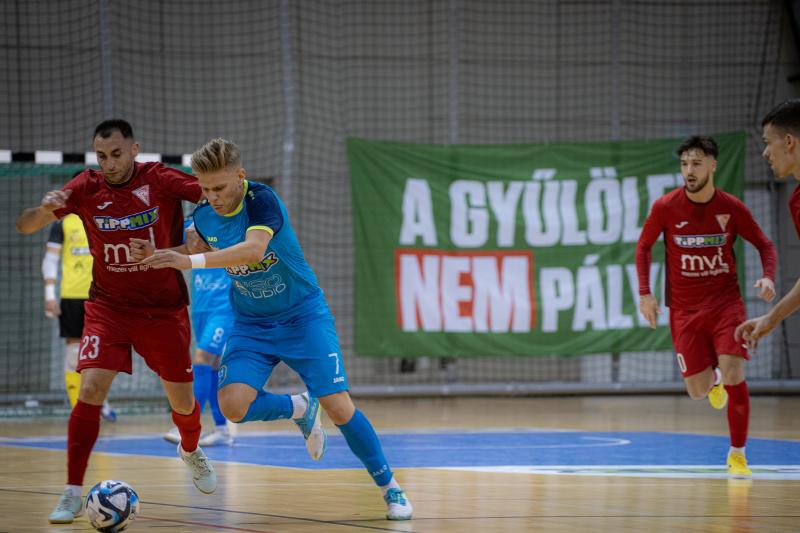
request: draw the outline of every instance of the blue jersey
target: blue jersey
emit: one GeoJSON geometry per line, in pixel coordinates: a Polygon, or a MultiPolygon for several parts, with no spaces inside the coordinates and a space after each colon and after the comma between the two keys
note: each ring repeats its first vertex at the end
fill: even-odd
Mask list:
{"type": "Polygon", "coordinates": [[[244,181],[244,200],[232,213],[223,216],[216,213],[206,200],[201,201],[193,215],[195,227],[202,238],[214,249],[223,249],[245,241],[246,232],[255,229],[268,231],[272,237],[260,263],[225,268],[232,281],[231,302],[238,322],[274,322],[278,324],[326,315],[329,311],[314,273],[304,258],[298,241],[289,221],[284,204],[270,187],[262,184],[244,181]]]}
{"type": "MultiPolygon", "coordinates": [[[[195,269],[191,271],[191,299],[192,313],[230,313],[229,293],[231,281],[224,269],[220,268],[211,268],[207,269],[195,269]]],[[[184,223],[184,232],[193,222],[187,219],[184,223]]]]}
{"type": "Polygon", "coordinates": [[[192,313],[230,313],[230,296],[229,296],[231,281],[224,269],[220,268],[192,270],[191,289],[191,299],[192,313]]]}

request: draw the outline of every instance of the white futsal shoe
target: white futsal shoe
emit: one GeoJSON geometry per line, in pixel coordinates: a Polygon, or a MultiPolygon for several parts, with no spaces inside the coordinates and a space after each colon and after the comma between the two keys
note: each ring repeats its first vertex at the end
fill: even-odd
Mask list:
{"type": "Polygon", "coordinates": [[[217,426],[213,431],[200,438],[199,445],[206,447],[224,445],[229,446],[233,444],[234,440],[233,436],[231,435],[226,426],[217,426]]]}
{"type": "Polygon", "coordinates": [[[210,494],[215,491],[217,483],[216,475],[213,467],[199,445],[194,452],[189,453],[184,451],[179,443],[177,450],[179,456],[192,472],[193,481],[198,490],[206,494],[210,494]]]}
{"type": "Polygon", "coordinates": [[[402,489],[396,488],[389,488],[384,496],[384,499],[388,507],[387,508],[386,518],[389,520],[401,521],[402,520],[410,520],[413,515],[413,507],[402,489]]]}
{"type": "Polygon", "coordinates": [[[80,495],[74,496],[69,488],[66,488],[60,498],[55,508],[49,516],[49,522],[55,524],[70,524],[76,518],[83,514],[83,503],[80,495]]]}
{"type": "Polygon", "coordinates": [[[177,427],[173,427],[167,432],[163,436],[164,440],[174,444],[177,444],[181,442],[181,436],[179,431],[177,427]]]}
{"type": "Polygon", "coordinates": [[[306,447],[310,457],[316,461],[322,459],[327,447],[327,435],[321,424],[321,414],[320,405],[318,399],[310,396],[307,391],[300,395],[306,402],[307,408],[305,414],[301,417],[291,419],[300,429],[306,442],[306,447]]]}

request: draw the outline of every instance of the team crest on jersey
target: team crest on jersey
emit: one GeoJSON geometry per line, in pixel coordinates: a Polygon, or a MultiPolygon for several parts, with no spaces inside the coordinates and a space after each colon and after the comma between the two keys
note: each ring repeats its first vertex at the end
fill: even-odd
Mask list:
{"type": "Polygon", "coordinates": [[[149,195],[149,185],[145,185],[132,191],[132,194],[141,200],[147,205],[150,206],[149,195]]]}
{"type": "Polygon", "coordinates": [[[108,216],[95,216],[94,220],[99,230],[104,231],[131,230],[135,230],[147,227],[153,225],[158,219],[158,206],[148,210],[138,213],[117,218],[108,216]]]}
{"type": "Polygon", "coordinates": [[[724,231],[726,230],[726,226],[730,218],[730,214],[717,214],[716,218],[723,232],[724,231]]]}
{"type": "Polygon", "coordinates": [[[254,273],[263,272],[267,272],[280,261],[274,252],[270,251],[262,260],[261,262],[247,265],[243,265],[232,267],[226,267],[226,272],[231,275],[236,276],[246,276],[254,273]]]}

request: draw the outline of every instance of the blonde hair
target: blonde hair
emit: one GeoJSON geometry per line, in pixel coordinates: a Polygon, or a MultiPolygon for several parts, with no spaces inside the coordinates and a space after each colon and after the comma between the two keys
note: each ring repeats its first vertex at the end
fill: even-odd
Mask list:
{"type": "Polygon", "coordinates": [[[193,153],[191,157],[191,166],[194,172],[206,174],[216,172],[241,163],[241,155],[238,146],[232,142],[222,138],[216,138],[209,141],[204,145],[193,153]]]}

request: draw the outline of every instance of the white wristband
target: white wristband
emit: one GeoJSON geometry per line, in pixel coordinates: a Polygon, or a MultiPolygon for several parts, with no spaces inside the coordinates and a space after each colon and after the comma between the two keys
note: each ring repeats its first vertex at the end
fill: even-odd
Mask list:
{"type": "Polygon", "coordinates": [[[199,254],[193,254],[189,256],[191,263],[193,269],[200,268],[205,268],[206,260],[205,254],[201,253],[199,254]]]}
{"type": "Polygon", "coordinates": [[[53,284],[46,284],[44,288],[45,290],[45,300],[56,300],[56,296],[55,285],[53,284]]]}

